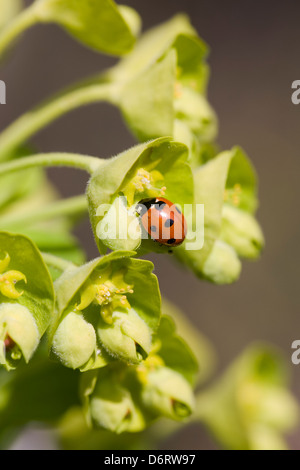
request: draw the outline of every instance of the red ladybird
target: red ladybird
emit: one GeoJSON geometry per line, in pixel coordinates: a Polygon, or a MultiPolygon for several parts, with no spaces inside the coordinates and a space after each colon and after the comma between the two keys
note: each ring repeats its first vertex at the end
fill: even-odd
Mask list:
{"type": "Polygon", "coordinates": [[[187,226],[184,216],[178,208],[178,207],[168,200],[159,196],[158,198],[152,198],[141,200],[138,204],[136,209],[138,214],[139,214],[142,226],[149,236],[155,241],[162,245],[170,247],[175,247],[183,243],[186,236],[187,226]]]}

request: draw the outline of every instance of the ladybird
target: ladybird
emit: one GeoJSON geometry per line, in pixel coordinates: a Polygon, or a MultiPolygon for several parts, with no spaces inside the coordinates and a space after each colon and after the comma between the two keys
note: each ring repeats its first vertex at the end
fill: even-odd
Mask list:
{"type": "Polygon", "coordinates": [[[164,246],[173,247],[179,246],[185,240],[187,228],[186,220],[184,216],[177,206],[170,201],[161,197],[156,198],[150,198],[141,200],[137,205],[136,210],[140,218],[142,226],[146,233],[155,241],[164,246]]]}

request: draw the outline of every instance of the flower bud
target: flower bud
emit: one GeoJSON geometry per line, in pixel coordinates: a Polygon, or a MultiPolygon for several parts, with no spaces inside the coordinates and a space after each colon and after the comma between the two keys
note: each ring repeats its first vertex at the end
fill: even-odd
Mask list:
{"type": "Polygon", "coordinates": [[[281,450],[287,447],[282,434],[294,428],[299,418],[299,407],[288,387],[287,378],[287,365],[280,354],[275,349],[261,345],[248,348],[228,369],[218,383],[198,396],[196,409],[196,413],[206,424],[225,448],[235,450],[281,450]]]}
{"type": "MultiPolygon", "coordinates": [[[[141,231],[138,225],[139,221],[134,207],[142,200],[148,198],[164,197],[181,207],[193,202],[193,175],[190,167],[186,162],[188,155],[188,149],[183,143],[174,142],[170,137],[164,137],[134,147],[109,160],[97,171],[91,177],[87,192],[91,222],[95,237],[100,253],[105,254],[108,248],[115,250],[116,248],[137,249],[141,244],[141,231]]],[[[158,244],[152,243],[151,246],[154,252],[158,244]]],[[[140,249],[145,249],[144,244],[140,249]]]]}
{"type": "Polygon", "coordinates": [[[210,253],[204,264],[202,269],[203,277],[208,280],[217,284],[228,284],[233,282],[237,280],[240,274],[241,268],[241,263],[235,251],[232,247],[221,241],[217,240],[214,244],[213,248],[210,253]]]}
{"type": "MultiPolygon", "coordinates": [[[[98,238],[104,242],[109,249],[114,250],[135,250],[140,245],[142,233],[140,224],[136,214],[135,206],[127,208],[126,198],[122,197],[117,197],[106,214],[97,225],[96,232],[98,238]]],[[[96,215],[98,216],[102,215],[98,209],[96,215]]]]}
{"type": "Polygon", "coordinates": [[[238,395],[239,403],[246,419],[250,422],[260,423],[265,426],[281,431],[288,431],[294,427],[297,423],[299,412],[298,406],[291,394],[287,389],[273,385],[251,382],[246,382],[240,386],[238,395]]]}
{"type": "Polygon", "coordinates": [[[88,398],[88,413],[92,424],[109,430],[118,434],[126,431],[131,432],[141,431],[145,426],[143,415],[136,405],[129,390],[122,385],[122,380],[118,373],[107,368],[101,370],[98,376],[97,381],[91,394],[88,398]]]}
{"type": "Polygon", "coordinates": [[[162,415],[172,419],[179,420],[186,418],[193,412],[194,406],[194,397],[192,388],[182,375],[175,371],[167,367],[158,367],[147,372],[142,388],[141,398],[144,405],[148,410],[155,414],[162,415]]]}
{"type": "Polygon", "coordinates": [[[97,332],[101,342],[107,351],[112,354],[131,363],[138,363],[145,359],[149,353],[151,348],[151,331],[147,324],[146,324],[133,309],[131,309],[126,312],[122,311],[115,311],[112,316],[112,323],[110,326],[101,319],[100,318],[97,329],[97,332]]]}
{"type": "Polygon", "coordinates": [[[0,306],[0,363],[5,366],[8,370],[13,369],[22,358],[28,363],[38,345],[40,337],[38,329],[33,317],[29,310],[24,306],[17,303],[2,303],[0,306]]]}
{"type": "Polygon", "coordinates": [[[93,353],[96,349],[96,335],[93,326],[84,319],[81,313],[73,311],[67,314],[60,323],[53,338],[52,349],[53,354],[59,358],[63,365],[74,369],[79,368],[88,362],[93,353]]]}
{"type": "Polygon", "coordinates": [[[233,247],[239,256],[247,258],[257,258],[262,250],[264,243],[264,239],[262,231],[256,219],[249,213],[227,204],[224,204],[222,215],[222,221],[221,238],[227,243],[233,247]]]}

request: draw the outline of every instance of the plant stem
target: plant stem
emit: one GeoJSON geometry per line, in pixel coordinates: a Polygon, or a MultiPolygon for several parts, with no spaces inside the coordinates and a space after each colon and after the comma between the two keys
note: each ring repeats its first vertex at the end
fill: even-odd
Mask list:
{"type": "Polygon", "coordinates": [[[77,216],[87,212],[87,201],[85,195],[81,195],[53,202],[42,208],[37,210],[33,213],[15,214],[11,214],[1,217],[0,218],[0,224],[1,230],[16,231],[20,228],[22,229],[31,225],[56,218],[62,216],[68,215],[69,216],[77,216]]]}
{"type": "Polygon", "coordinates": [[[42,253],[42,256],[44,260],[47,265],[57,269],[62,272],[70,268],[74,268],[76,265],[73,263],[69,261],[48,253],[42,253]]]}
{"type": "Polygon", "coordinates": [[[103,101],[115,103],[118,95],[118,87],[115,85],[98,83],[100,84],[90,84],[76,89],[72,89],[49,100],[30,112],[27,112],[15,121],[5,130],[0,135],[0,161],[9,159],[14,150],[18,148],[23,143],[29,140],[29,138],[58,118],[71,111],[81,106],[103,101]]]}
{"type": "Polygon", "coordinates": [[[0,166],[0,176],[10,173],[37,167],[47,167],[64,166],[71,167],[86,171],[91,174],[99,168],[106,161],[96,157],[79,155],[78,154],[62,153],[50,153],[46,154],[39,154],[22,158],[8,162],[2,163],[0,166]]]}
{"type": "Polygon", "coordinates": [[[8,25],[0,34],[0,58],[11,43],[17,39],[17,37],[30,27],[36,23],[37,23],[38,19],[35,13],[35,8],[33,3],[32,7],[27,8],[22,12],[11,22],[8,25]]]}

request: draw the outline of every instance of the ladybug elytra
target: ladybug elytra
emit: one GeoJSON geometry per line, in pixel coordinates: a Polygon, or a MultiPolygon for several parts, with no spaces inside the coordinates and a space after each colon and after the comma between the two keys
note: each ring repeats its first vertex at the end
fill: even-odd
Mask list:
{"type": "Polygon", "coordinates": [[[187,225],[184,216],[177,206],[170,201],[161,197],[156,198],[150,198],[141,200],[137,205],[136,209],[141,221],[142,226],[150,238],[162,245],[170,247],[175,247],[183,243],[186,237],[187,225]]]}

